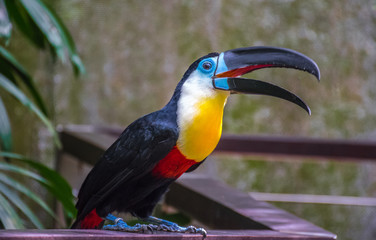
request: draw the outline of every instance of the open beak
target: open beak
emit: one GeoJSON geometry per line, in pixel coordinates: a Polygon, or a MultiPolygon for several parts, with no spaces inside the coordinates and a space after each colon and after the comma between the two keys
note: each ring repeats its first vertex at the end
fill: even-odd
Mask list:
{"type": "Polygon", "coordinates": [[[258,69],[267,68],[291,68],[305,71],[313,75],[319,80],[320,78],[320,72],[318,66],[313,60],[298,52],[289,49],[273,47],[249,47],[245,48],[240,48],[226,51],[221,53],[218,58],[217,68],[213,77],[213,86],[218,89],[229,91],[236,93],[259,94],[272,96],[284,99],[300,106],[310,114],[310,109],[299,97],[285,89],[269,83],[253,79],[239,78],[240,76],[258,69]]]}

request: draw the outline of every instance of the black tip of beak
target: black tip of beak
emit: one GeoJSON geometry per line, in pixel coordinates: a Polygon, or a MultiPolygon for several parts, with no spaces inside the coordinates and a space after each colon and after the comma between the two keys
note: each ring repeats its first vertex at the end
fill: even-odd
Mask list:
{"type": "Polygon", "coordinates": [[[312,74],[316,77],[319,82],[321,78],[321,76],[320,71],[316,63],[312,60],[311,59],[313,65],[314,64],[315,66],[315,71],[312,71],[311,74],[312,74]]]}

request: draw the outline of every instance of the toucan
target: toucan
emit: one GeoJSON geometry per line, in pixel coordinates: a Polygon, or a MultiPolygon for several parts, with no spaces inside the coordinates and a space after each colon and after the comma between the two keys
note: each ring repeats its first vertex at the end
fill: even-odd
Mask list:
{"type": "Polygon", "coordinates": [[[206,234],[204,229],[191,226],[183,227],[169,221],[157,218],[152,216],[153,209],[167,191],[170,184],[176,180],[184,173],[193,171],[204,162],[216,147],[221,137],[224,106],[229,95],[238,93],[268,95],[287,100],[301,107],[310,114],[310,109],[298,96],[276,85],[258,80],[242,78],[240,76],[258,69],[267,68],[290,68],[305,71],[320,79],[320,72],[316,63],[308,57],[296,51],[285,48],[259,46],[233,49],[220,53],[211,53],[198,59],[192,63],[181,79],[168,103],[161,109],[146,115],[136,120],[127,127],[118,138],[103,154],[87,176],[80,189],[76,206],[78,213],[72,228],[79,229],[103,229],[134,232],[141,232],[159,230],[177,232],[188,232],[206,234]],[[129,213],[147,223],[130,226],[124,220],[113,215],[114,212],[121,213],[129,213]],[[110,221],[109,225],[104,225],[105,220],[110,221]]]}

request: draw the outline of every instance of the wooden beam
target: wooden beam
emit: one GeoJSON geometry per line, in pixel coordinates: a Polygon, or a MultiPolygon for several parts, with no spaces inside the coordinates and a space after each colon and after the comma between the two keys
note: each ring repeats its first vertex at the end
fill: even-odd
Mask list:
{"type": "Polygon", "coordinates": [[[215,152],[226,153],[249,154],[283,155],[288,156],[315,157],[338,160],[359,160],[376,161],[376,142],[374,141],[321,139],[294,137],[258,136],[245,136],[223,135],[215,151],[215,152]]]}
{"type": "MultiPolygon", "coordinates": [[[[376,141],[358,140],[321,139],[315,138],[292,137],[278,136],[263,136],[245,135],[241,136],[237,135],[223,134],[221,139],[214,153],[223,153],[249,155],[277,155],[290,156],[308,157],[325,158],[325,160],[332,160],[341,161],[345,160],[355,161],[359,160],[364,161],[376,161],[376,141]]],[[[115,138],[120,135],[123,129],[116,127],[69,125],[65,129],[75,132],[87,133],[94,132],[115,138]]]]}
{"type": "MultiPolygon", "coordinates": [[[[60,229],[32,230],[0,230],[0,240],[27,240],[29,239],[38,240],[101,240],[105,239],[112,240],[122,240],[126,239],[145,240],[181,240],[179,239],[188,240],[202,240],[202,236],[198,234],[188,234],[166,233],[142,234],[121,232],[101,230],[92,230],[60,229]]],[[[285,233],[279,233],[274,231],[244,230],[213,230],[208,232],[207,240],[292,240],[290,239],[299,240],[297,239],[306,240],[328,240],[330,239],[315,236],[307,237],[303,237],[297,234],[285,233]]]]}
{"type": "MultiPolygon", "coordinates": [[[[229,187],[212,179],[192,174],[187,174],[171,186],[171,189],[166,196],[166,203],[184,212],[208,226],[217,229],[257,229],[258,232],[253,239],[269,239],[271,232],[273,232],[275,238],[270,239],[282,239],[290,234],[295,235],[294,239],[336,239],[335,235],[320,228],[306,221],[264,202],[256,201],[247,194],[236,190],[229,187]],[[265,232],[266,236],[257,235],[265,232]]],[[[77,157],[82,161],[93,165],[99,157],[110,144],[114,141],[117,136],[114,132],[110,134],[104,131],[96,132],[86,126],[82,132],[76,127],[74,131],[68,128],[60,132],[63,145],[63,152],[77,157]]],[[[225,239],[226,232],[217,232],[225,235],[218,236],[213,239],[225,239]]],[[[242,230],[236,233],[238,238],[242,234],[249,230],[242,230]]],[[[189,239],[193,237],[191,234],[183,237],[189,239]]]]}
{"type": "Polygon", "coordinates": [[[303,236],[321,236],[327,239],[335,239],[335,235],[320,228],[307,221],[293,215],[268,203],[256,200],[246,193],[239,191],[213,179],[203,176],[192,174],[187,174],[171,186],[171,191],[166,194],[165,202],[175,207],[212,228],[219,229],[249,229],[272,230],[281,232],[299,234],[303,236]]]}
{"type": "Polygon", "coordinates": [[[365,206],[376,207],[376,198],[370,197],[361,197],[347,196],[325,195],[299,194],[274,193],[255,192],[251,192],[249,195],[259,201],[276,202],[299,203],[322,204],[346,205],[353,206],[365,206]]]}

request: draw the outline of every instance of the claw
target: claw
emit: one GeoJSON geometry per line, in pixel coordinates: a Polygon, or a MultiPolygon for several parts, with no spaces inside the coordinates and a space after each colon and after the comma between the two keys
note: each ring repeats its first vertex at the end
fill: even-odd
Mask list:
{"type": "Polygon", "coordinates": [[[203,237],[203,239],[206,238],[207,234],[206,230],[202,228],[198,228],[193,226],[183,227],[182,227],[175,223],[161,219],[159,219],[151,216],[146,219],[143,220],[147,220],[146,221],[158,224],[156,229],[155,230],[159,231],[163,231],[181,233],[194,233],[201,234],[203,237]]]}
{"type": "Polygon", "coordinates": [[[188,233],[196,233],[197,232],[197,228],[193,226],[188,226],[187,228],[186,226],[185,232],[188,233]]]}
{"type": "Polygon", "coordinates": [[[203,228],[196,228],[196,233],[198,233],[202,235],[203,237],[204,240],[207,236],[207,231],[203,228]]]}

